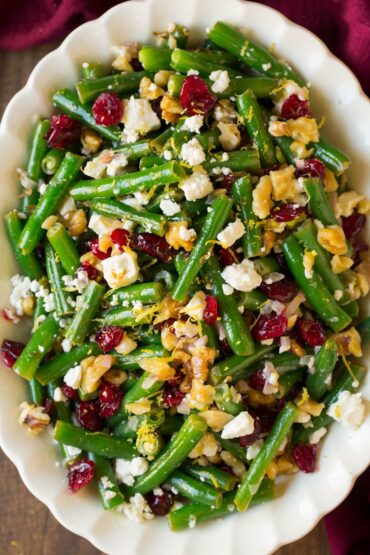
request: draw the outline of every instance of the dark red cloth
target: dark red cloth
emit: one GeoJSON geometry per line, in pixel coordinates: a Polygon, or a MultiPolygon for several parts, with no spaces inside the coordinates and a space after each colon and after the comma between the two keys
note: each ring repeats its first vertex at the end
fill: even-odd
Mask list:
{"type": "MultiPolygon", "coordinates": [[[[365,91],[370,94],[370,18],[370,0],[267,0],[262,2],[280,11],[294,21],[306,27],[322,38],[329,48],[351,68],[359,79],[365,91]]],[[[54,39],[62,37],[79,24],[96,17],[118,2],[112,0],[0,0],[0,49],[22,49],[54,39]]]]}
{"type": "MultiPolygon", "coordinates": [[[[329,48],[352,69],[359,79],[366,93],[370,94],[370,0],[267,0],[262,2],[280,11],[293,21],[309,29],[321,38],[329,48]]],[[[62,37],[80,24],[96,17],[118,2],[111,0],[0,0],[0,49],[21,49],[62,37]]],[[[338,508],[325,518],[325,522],[333,555],[370,555],[370,469],[358,481],[352,493],[338,508]]]]}

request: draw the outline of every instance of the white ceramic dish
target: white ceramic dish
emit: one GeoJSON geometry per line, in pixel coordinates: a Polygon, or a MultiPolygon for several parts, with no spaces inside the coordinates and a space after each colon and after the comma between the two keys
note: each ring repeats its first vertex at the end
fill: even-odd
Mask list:
{"type": "MultiPolygon", "coordinates": [[[[65,486],[65,471],[57,465],[58,455],[47,434],[33,439],[17,422],[18,406],[24,398],[24,383],[8,370],[0,368],[0,444],[7,455],[16,465],[25,484],[34,495],[43,502],[66,528],[86,538],[100,550],[111,555],[180,555],[184,554],[201,555],[210,551],[213,555],[266,554],[305,535],[322,516],[338,505],[349,492],[355,479],[370,463],[370,418],[354,433],[335,423],[322,448],[319,471],[311,475],[298,474],[280,487],[280,495],[276,500],[239,515],[184,532],[170,533],[166,519],[152,521],[144,525],[132,523],[119,514],[103,512],[96,493],[89,489],[75,496],[69,495],[65,486]]],[[[143,2],[131,1],[114,7],[99,19],[81,26],[68,36],[59,48],[42,59],[32,73],[25,87],[12,99],[5,112],[0,129],[1,213],[15,206],[17,190],[14,171],[25,159],[32,115],[50,113],[50,95],[56,88],[71,85],[77,80],[79,63],[88,60],[109,61],[109,46],[129,40],[144,42],[151,41],[153,30],[163,30],[172,20],[191,27],[194,42],[202,37],[205,28],[220,19],[244,27],[257,39],[266,45],[275,44],[277,53],[287,59],[312,83],[312,103],[316,116],[326,115],[325,136],[352,156],[351,182],[357,190],[364,191],[370,179],[369,153],[370,141],[370,105],[353,74],[310,32],[290,22],[276,11],[259,4],[237,0],[151,0],[143,2]]],[[[1,225],[0,306],[7,306],[10,290],[9,277],[17,271],[1,225]]],[[[25,330],[16,329],[1,320],[0,337],[21,337],[25,330]]],[[[370,375],[361,388],[368,405],[370,397],[370,375]]]]}

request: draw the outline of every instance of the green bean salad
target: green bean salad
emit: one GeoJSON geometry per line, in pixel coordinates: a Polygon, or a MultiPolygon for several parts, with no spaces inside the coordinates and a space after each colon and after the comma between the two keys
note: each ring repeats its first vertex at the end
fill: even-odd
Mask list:
{"type": "Polygon", "coordinates": [[[74,86],[53,93],[53,116],[35,121],[25,168],[16,170],[21,187],[18,207],[5,215],[5,228],[20,271],[13,278],[9,306],[2,309],[3,318],[14,323],[31,318],[33,329],[26,344],[4,338],[1,349],[3,362],[27,382],[28,398],[20,405],[19,422],[36,435],[51,426],[66,473],[66,485],[73,494],[86,486],[96,489],[105,510],[117,509],[136,522],[166,515],[172,530],[180,530],[273,499],[279,475],[316,471],[321,441],[334,421],[357,429],[364,419],[364,406],[358,389],[366,371],[359,361],[370,334],[370,320],[359,318],[359,300],[369,292],[370,274],[368,247],[361,236],[370,207],[368,199],[351,189],[347,177],[350,158],[325,140],[310,107],[310,87],[293,68],[237,29],[218,21],[207,33],[207,39],[196,49],[187,48],[189,30],[177,23],[156,34],[158,46],[126,43],[112,47],[112,67],[91,61],[82,64],[80,81],[74,86]]]}

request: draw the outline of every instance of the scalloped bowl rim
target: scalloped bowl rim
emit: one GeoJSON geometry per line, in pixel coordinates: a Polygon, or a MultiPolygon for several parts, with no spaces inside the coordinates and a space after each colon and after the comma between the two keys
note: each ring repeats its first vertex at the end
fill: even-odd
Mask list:
{"type": "MultiPolygon", "coordinates": [[[[361,428],[352,433],[335,423],[323,447],[319,471],[314,475],[293,477],[285,494],[272,502],[253,509],[249,513],[178,534],[168,533],[162,521],[141,526],[118,519],[115,515],[93,520],[99,507],[93,494],[83,492],[70,503],[70,498],[62,491],[62,470],[55,466],[58,456],[54,449],[44,447],[51,441],[37,437],[31,443],[26,431],[17,428],[15,399],[21,399],[22,389],[19,378],[0,372],[0,446],[16,466],[23,481],[32,494],[46,505],[58,521],[69,530],[87,539],[100,550],[114,555],[121,553],[119,528],[131,535],[124,540],[129,543],[126,555],[160,551],[164,555],[182,547],[182,553],[192,551],[198,555],[211,545],[215,555],[239,554],[243,552],[243,537],[247,539],[254,555],[270,553],[282,545],[296,540],[308,533],[325,514],[336,507],[349,493],[358,475],[365,470],[370,461],[370,446],[365,443],[370,431],[369,415],[361,428]],[[54,462],[53,468],[47,467],[44,477],[47,486],[40,479],[40,464],[50,465],[54,462]],[[47,470],[56,472],[60,483],[55,480],[55,475],[48,477],[47,470]],[[287,519],[294,522],[295,526],[286,526],[287,519]],[[262,535],[260,528],[262,523],[267,525],[262,535]],[[82,511],[88,516],[80,522],[82,511]],[[54,488],[54,498],[47,487],[54,488]],[[163,547],[164,536],[167,543],[163,547]]],[[[57,49],[51,52],[38,62],[25,85],[11,100],[5,110],[0,127],[0,154],[14,148],[15,158],[19,164],[26,151],[25,139],[17,137],[16,114],[20,100],[27,99],[36,104],[43,92],[36,80],[59,73],[56,64],[51,71],[50,64],[54,60],[66,64],[71,77],[80,54],[73,50],[76,38],[83,42],[91,35],[106,46],[114,43],[109,37],[117,36],[117,19],[128,15],[128,20],[135,22],[140,15],[147,15],[147,34],[158,27],[160,19],[167,23],[174,19],[180,22],[196,16],[208,25],[220,18],[238,24],[241,17],[251,17],[250,25],[259,36],[267,28],[273,37],[276,30],[276,45],[291,62],[294,44],[294,55],[304,66],[303,74],[314,75],[314,93],[333,117],[329,118],[331,125],[338,112],[339,139],[358,160],[358,169],[353,174],[361,189],[366,189],[366,179],[370,178],[370,168],[365,160],[366,148],[370,143],[370,132],[366,130],[366,123],[370,129],[370,104],[357,79],[344,63],[333,56],[324,43],[309,31],[293,23],[274,9],[257,3],[238,0],[189,0],[186,4],[177,0],[135,0],[114,6],[98,19],[85,23],[70,33],[57,49]],[[350,127],[341,106],[352,106],[353,127],[364,141],[364,146],[353,132],[346,141],[350,127]],[[328,98],[327,68],[332,78],[336,78],[335,101],[328,98]],[[321,82],[319,90],[315,91],[315,72],[319,74],[321,82]],[[305,45],[300,52],[295,41],[299,39],[305,45]],[[157,22],[153,25],[150,20],[157,9],[157,22]],[[315,64],[314,48],[320,62],[315,64]]],[[[362,388],[369,413],[370,380],[368,375],[362,388]]],[[[6,299],[9,289],[4,276],[0,276],[1,293],[6,299]]],[[[14,263],[5,257],[5,274],[15,270],[14,263]]],[[[9,170],[5,170],[4,183],[15,184],[9,170]]],[[[108,52],[93,52],[93,47],[87,46],[92,56],[101,54],[106,58],[108,52]]],[[[1,198],[2,212],[10,202],[1,198]]],[[[279,489],[284,490],[287,484],[283,480],[279,489]]],[[[8,167],[16,167],[14,159],[8,167]]],[[[1,329],[10,330],[1,323],[1,329]]]]}

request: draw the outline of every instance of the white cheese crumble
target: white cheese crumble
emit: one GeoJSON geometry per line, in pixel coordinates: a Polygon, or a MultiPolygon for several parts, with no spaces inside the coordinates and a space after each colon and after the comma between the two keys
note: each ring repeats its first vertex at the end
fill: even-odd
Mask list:
{"type": "Polygon", "coordinates": [[[163,151],[163,155],[164,159],[168,161],[172,160],[173,157],[172,152],[166,149],[166,150],[163,151]]]}
{"type": "Polygon", "coordinates": [[[224,439],[231,439],[236,438],[253,433],[254,429],[254,420],[252,416],[246,411],[242,411],[235,417],[229,422],[225,425],[220,436],[224,439]]]}
{"type": "Polygon", "coordinates": [[[115,348],[115,349],[118,353],[122,355],[126,355],[135,350],[137,346],[137,342],[133,340],[132,340],[125,332],[121,341],[115,348]]]}
{"type": "Polygon", "coordinates": [[[148,464],[147,460],[143,457],[135,457],[131,460],[129,460],[118,458],[115,462],[115,469],[116,475],[119,480],[125,484],[129,486],[133,486],[135,481],[135,477],[139,476],[145,473],[148,468],[148,464]]]}
{"type": "Polygon", "coordinates": [[[199,71],[194,69],[190,69],[189,71],[188,69],[187,76],[199,75],[199,71]]]}
{"type": "Polygon", "coordinates": [[[62,340],[61,345],[63,351],[66,352],[70,352],[72,347],[72,345],[69,339],[66,338],[62,340]]]}
{"type": "Polygon", "coordinates": [[[211,87],[212,91],[216,93],[221,93],[225,91],[228,87],[230,84],[230,79],[227,71],[223,70],[215,70],[217,71],[213,71],[210,75],[210,80],[214,82],[213,83],[211,87]]]}
{"type": "Polygon", "coordinates": [[[340,393],[336,402],[330,405],[329,409],[327,410],[327,414],[335,420],[342,423],[346,427],[357,429],[362,423],[365,416],[365,408],[362,399],[361,393],[354,394],[346,390],[340,393]]]}
{"type": "Polygon", "coordinates": [[[213,186],[206,172],[200,171],[196,171],[189,177],[180,182],[179,186],[184,192],[186,200],[191,201],[200,199],[206,197],[213,192],[213,186]]]}
{"type": "Polygon", "coordinates": [[[120,171],[128,165],[128,160],[125,154],[123,153],[116,153],[113,157],[111,161],[107,164],[106,171],[107,175],[112,177],[117,175],[118,174],[122,172],[120,171]]]}
{"type": "Polygon", "coordinates": [[[204,120],[203,116],[199,114],[198,114],[185,118],[185,120],[182,129],[194,133],[200,133],[201,127],[203,126],[204,120]]]}
{"type": "Polygon", "coordinates": [[[59,214],[62,216],[66,216],[67,214],[76,210],[76,204],[74,200],[71,196],[67,196],[59,210],[59,214]]]}
{"type": "Polygon", "coordinates": [[[128,100],[123,100],[124,110],[122,121],[125,125],[122,137],[124,142],[129,143],[137,141],[140,135],[145,135],[152,131],[160,128],[161,123],[157,115],[153,110],[148,99],[139,99],[131,98],[128,100]]]}
{"type": "Polygon", "coordinates": [[[196,239],[197,235],[195,230],[191,228],[189,229],[188,229],[184,226],[180,226],[178,232],[179,230],[179,237],[184,241],[193,241],[196,239]]]}
{"type": "Polygon", "coordinates": [[[262,373],[265,380],[263,390],[263,394],[268,395],[277,393],[279,389],[278,380],[279,382],[279,375],[271,361],[266,361],[262,373]]]}
{"type": "Polygon", "coordinates": [[[56,402],[62,402],[66,401],[66,398],[62,391],[61,387],[56,387],[53,394],[53,400],[56,402]]]}
{"type": "Polygon", "coordinates": [[[179,212],[180,212],[181,208],[179,204],[168,198],[165,198],[161,200],[160,204],[160,208],[165,215],[168,216],[172,216],[179,212]]]}
{"type": "Polygon", "coordinates": [[[111,257],[101,261],[104,278],[107,282],[110,288],[113,289],[131,284],[137,281],[139,274],[139,268],[136,253],[131,251],[129,252],[125,252],[119,255],[111,257]]]}
{"type": "Polygon", "coordinates": [[[199,321],[203,319],[204,311],[206,307],[206,294],[202,291],[197,291],[193,296],[188,303],[182,310],[192,318],[199,321]]]}
{"type": "Polygon", "coordinates": [[[224,150],[228,151],[232,151],[240,144],[241,138],[240,132],[236,124],[232,123],[219,122],[217,126],[220,130],[221,134],[219,138],[222,146],[224,150]]]}
{"type": "Polygon", "coordinates": [[[75,390],[79,388],[81,382],[82,376],[82,370],[80,365],[76,365],[78,366],[73,367],[67,371],[64,377],[64,382],[70,387],[75,390]]]}
{"type": "Polygon", "coordinates": [[[63,459],[67,462],[75,458],[80,455],[82,451],[78,448],[73,446],[65,445],[63,445],[65,454],[65,459],[63,459]]]}
{"type": "Polygon", "coordinates": [[[289,336],[281,336],[280,338],[280,342],[279,353],[287,352],[290,350],[291,346],[291,340],[289,336]]]}
{"type": "Polygon", "coordinates": [[[183,144],[181,150],[180,154],[180,158],[185,162],[191,166],[197,166],[201,164],[205,161],[206,157],[203,149],[197,138],[193,138],[188,142],[183,144]]]}
{"type": "Polygon", "coordinates": [[[146,520],[150,520],[154,518],[154,516],[150,509],[149,505],[142,494],[137,493],[129,499],[129,503],[124,503],[120,506],[119,510],[123,512],[128,519],[137,523],[141,523],[146,520]]]}
{"type": "Polygon", "coordinates": [[[234,222],[230,222],[217,236],[217,240],[221,243],[223,248],[229,248],[239,239],[245,234],[245,229],[244,225],[238,217],[234,222]]]}
{"type": "Polygon", "coordinates": [[[240,264],[235,263],[224,268],[221,274],[222,277],[227,284],[239,291],[248,292],[254,289],[260,285],[262,281],[262,277],[255,271],[253,262],[245,258],[240,264]]]}
{"type": "Polygon", "coordinates": [[[311,444],[315,444],[319,443],[322,438],[324,437],[327,432],[327,428],[323,427],[320,428],[311,434],[310,433],[309,439],[309,443],[311,444]]]}
{"type": "Polygon", "coordinates": [[[118,228],[122,228],[123,225],[120,219],[112,218],[96,214],[92,214],[88,223],[88,227],[98,235],[110,235],[112,231],[118,228]]]}
{"type": "Polygon", "coordinates": [[[263,439],[257,439],[253,444],[248,447],[247,448],[247,459],[249,460],[253,460],[257,455],[262,447],[264,442],[263,439]]]}
{"type": "Polygon", "coordinates": [[[227,284],[222,284],[222,288],[223,292],[226,296],[232,295],[234,291],[234,288],[227,284]]]}

